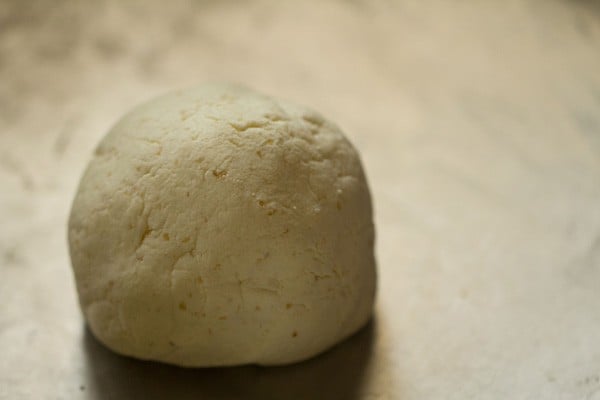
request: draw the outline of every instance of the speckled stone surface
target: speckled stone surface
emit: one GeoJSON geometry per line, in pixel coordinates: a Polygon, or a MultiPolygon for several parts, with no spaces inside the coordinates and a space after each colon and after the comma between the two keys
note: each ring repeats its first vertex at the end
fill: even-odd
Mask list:
{"type": "Polygon", "coordinates": [[[0,399],[241,399],[600,399],[600,86],[600,7],[593,1],[528,0],[463,2],[429,1],[233,2],[138,1],[56,2],[0,1],[0,399]],[[262,91],[316,108],[344,128],[361,152],[375,200],[379,289],[375,319],[366,329],[328,353],[305,363],[281,368],[242,367],[227,369],[187,370],[123,358],[104,349],[86,331],[78,308],[66,245],[66,219],[78,179],[97,141],[128,108],[165,91],[214,80],[239,81],[262,91]]]}

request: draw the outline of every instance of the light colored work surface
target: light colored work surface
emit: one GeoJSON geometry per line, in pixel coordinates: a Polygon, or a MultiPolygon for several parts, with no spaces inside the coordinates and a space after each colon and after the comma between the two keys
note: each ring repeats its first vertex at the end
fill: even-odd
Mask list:
{"type": "Polygon", "coordinates": [[[178,1],[0,2],[0,398],[13,399],[515,399],[598,399],[600,394],[600,10],[594,1],[414,1],[392,2],[184,2],[178,1]],[[341,125],[361,151],[373,193],[376,213],[379,290],[375,321],[365,330],[320,358],[290,367],[186,370],[121,358],[102,348],[85,330],[79,313],[67,254],[65,225],[75,185],[95,144],[121,114],[135,104],[167,90],[208,80],[238,80],[262,91],[314,107],[341,125]]]}

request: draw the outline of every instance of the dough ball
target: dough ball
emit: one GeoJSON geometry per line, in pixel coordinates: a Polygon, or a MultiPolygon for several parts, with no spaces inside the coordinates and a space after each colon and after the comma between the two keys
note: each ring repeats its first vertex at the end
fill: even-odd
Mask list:
{"type": "Polygon", "coordinates": [[[101,141],[82,179],[73,204],[69,222],[70,253],[81,307],[92,333],[109,348],[121,354],[185,366],[225,366],[251,363],[269,365],[292,363],[309,358],[333,346],[362,327],[371,316],[375,290],[374,231],[369,191],[357,152],[335,125],[308,109],[232,85],[206,85],[193,89],[171,93],[139,106],[121,119],[101,141]]]}

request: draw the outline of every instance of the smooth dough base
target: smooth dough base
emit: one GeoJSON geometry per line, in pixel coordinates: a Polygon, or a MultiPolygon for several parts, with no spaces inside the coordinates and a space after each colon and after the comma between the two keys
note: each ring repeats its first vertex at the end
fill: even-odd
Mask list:
{"type": "Polygon", "coordinates": [[[214,84],[168,94],[140,106],[122,118],[101,141],[81,181],[72,208],[69,224],[69,246],[81,308],[94,335],[110,349],[125,355],[184,366],[277,365],[305,360],[331,347],[364,326],[372,313],[376,280],[373,246],[374,238],[370,194],[357,152],[337,127],[313,111],[236,86],[214,84]]]}

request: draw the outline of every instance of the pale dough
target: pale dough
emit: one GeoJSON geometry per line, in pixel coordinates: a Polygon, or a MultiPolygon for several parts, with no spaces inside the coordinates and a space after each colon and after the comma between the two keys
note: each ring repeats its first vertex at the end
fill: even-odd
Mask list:
{"type": "Polygon", "coordinates": [[[81,306],[92,333],[110,349],[125,355],[186,366],[223,366],[253,363],[264,365],[285,364],[312,357],[354,333],[369,320],[373,306],[376,276],[373,250],[374,234],[370,194],[357,152],[336,126],[313,111],[236,86],[213,84],[171,93],[137,107],[118,122],[99,145],[81,181],[72,208],[69,224],[70,252],[81,306]]]}

